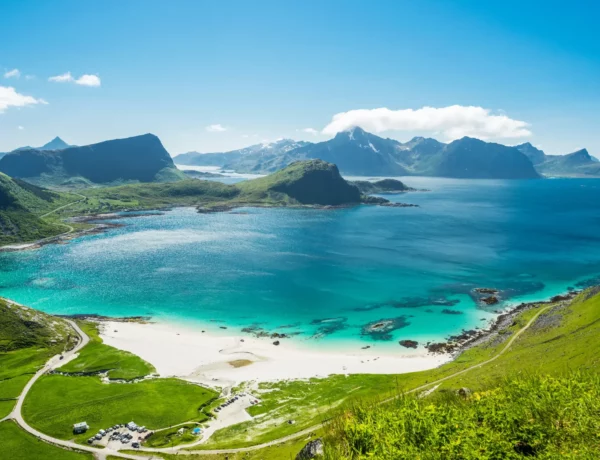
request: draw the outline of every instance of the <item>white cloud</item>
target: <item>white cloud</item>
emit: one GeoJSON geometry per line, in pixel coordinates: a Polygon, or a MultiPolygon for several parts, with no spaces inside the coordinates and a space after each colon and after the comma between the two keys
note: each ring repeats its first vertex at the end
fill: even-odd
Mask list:
{"type": "Polygon", "coordinates": [[[75,79],[70,72],[63,73],[65,74],[50,77],[48,80],[52,82],[63,83],[74,83],[78,85],[93,87],[97,87],[101,86],[101,82],[100,78],[96,75],[89,74],[85,74],[80,77],[75,79]]]}
{"type": "Polygon", "coordinates": [[[18,130],[23,130],[26,129],[22,126],[18,126],[18,130]]]}
{"type": "Polygon", "coordinates": [[[74,81],[74,80],[70,72],[66,72],[65,74],[49,77],[48,81],[61,83],[74,81]]]}
{"type": "Polygon", "coordinates": [[[426,107],[415,110],[411,109],[393,110],[386,108],[352,110],[334,115],[331,122],[323,129],[322,133],[331,135],[358,125],[365,130],[377,133],[393,130],[406,131],[423,131],[442,132],[449,141],[466,136],[476,137],[481,139],[526,137],[532,134],[529,128],[530,124],[526,122],[512,119],[504,114],[492,114],[490,110],[480,107],[454,105],[440,108],[426,107]]]}
{"type": "Polygon", "coordinates": [[[25,75],[25,79],[28,80],[34,80],[36,78],[35,75],[25,75]]]}
{"type": "Polygon", "coordinates": [[[305,129],[300,129],[296,131],[301,132],[313,135],[315,136],[319,134],[319,131],[313,128],[303,128],[305,129]]]}
{"type": "Polygon", "coordinates": [[[227,131],[227,128],[223,126],[220,124],[214,124],[210,125],[205,127],[205,128],[207,132],[211,132],[215,133],[218,132],[222,132],[227,131]]]}
{"type": "Polygon", "coordinates": [[[86,75],[83,75],[74,82],[79,85],[94,87],[98,87],[101,86],[101,82],[100,78],[96,75],[84,74],[86,75]]]}
{"type": "Polygon", "coordinates": [[[4,73],[4,78],[19,78],[21,74],[19,70],[15,68],[16,69],[13,69],[4,73]]]}
{"type": "Polygon", "coordinates": [[[23,107],[31,105],[40,104],[48,104],[45,100],[41,99],[37,99],[31,96],[27,96],[16,92],[16,90],[12,87],[8,87],[0,86],[0,113],[4,112],[7,108],[12,107],[23,107]]]}

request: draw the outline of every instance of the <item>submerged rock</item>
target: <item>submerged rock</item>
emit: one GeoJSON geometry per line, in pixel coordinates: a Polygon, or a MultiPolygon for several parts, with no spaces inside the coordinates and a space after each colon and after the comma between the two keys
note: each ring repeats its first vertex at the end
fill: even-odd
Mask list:
{"type": "Polygon", "coordinates": [[[497,296],[493,295],[492,296],[484,297],[479,300],[487,305],[494,305],[500,302],[497,296]]]}
{"type": "Polygon", "coordinates": [[[403,347],[416,349],[418,346],[418,342],[413,340],[400,340],[399,343],[403,347]]]}
{"type": "Polygon", "coordinates": [[[440,312],[442,312],[442,314],[453,315],[462,315],[463,313],[462,311],[449,309],[444,309],[440,312]]]}
{"type": "Polygon", "coordinates": [[[392,340],[391,332],[406,327],[411,323],[407,320],[408,316],[401,316],[394,318],[382,319],[366,324],[362,329],[362,335],[368,335],[377,340],[392,340]]]}

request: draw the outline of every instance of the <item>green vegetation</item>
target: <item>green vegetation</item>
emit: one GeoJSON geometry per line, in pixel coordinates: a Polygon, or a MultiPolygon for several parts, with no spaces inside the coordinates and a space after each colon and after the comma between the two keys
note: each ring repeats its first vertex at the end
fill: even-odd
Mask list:
{"type": "Polygon", "coordinates": [[[60,193],[50,192],[31,185],[17,179],[12,179],[0,172],[0,245],[36,240],[56,235],[65,232],[65,226],[56,221],[54,215],[47,219],[41,217],[46,213],[56,208],[77,200],[78,197],[60,193]]]}
{"type": "Polygon", "coordinates": [[[119,379],[130,380],[146,376],[155,372],[155,368],[151,365],[132,353],[126,352],[104,344],[99,336],[97,324],[90,322],[81,322],[80,326],[85,333],[90,337],[90,342],[81,351],[76,359],[59,368],[58,371],[68,373],[87,373],[108,372],[109,379],[119,379]]]}
{"type": "Polygon", "coordinates": [[[413,395],[401,397],[390,404],[375,406],[369,403],[359,404],[344,412],[330,425],[325,441],[327,459],[456,459],[517,459],[525,457],[548,458],[598,458],[600,451],[597,435],[600,429],[600,379],[597,374],[573,373],[565,377],[522,376],[505,381],[484,392],[477,392],[465,398],[447,393],[422,400],[413,395]]]}
{"type": "MultiPolygon", "coordinates": [[[[318,424],[329,419],[344,405],[357,400],[380,401],[456,373],[498,355],[513,335],[524,327],[547,304],[540,304],[535,308],[522,312],[513,323],[485,342],[462,353],[458,358],[438,368],[427,371],[396,375],[366,375],[334,376],[324,379],[312,379],[308,381],[278,382],[260,385],[257,391],[251,392],[261,399],[261,404],[251,407],[250,412],[254,415],[263,414],[254,420],[217,431],[206,445],[194,447],[199,449],[236,447],[266,442],[318,424]],[[294,426],[286,423],[290,419],[296,420],[294,426]]],[[[573,302],[557,302],[544,311],[530,327],[516,339],[510,349],[493,362],[442,382],[436,392],[452,391],[464,386],[476,391],[493,388],[501,378],[533,374],[542,375],[547,374],[558,375],[577,369],[596,373],[600,366],[600,343],[597,339],[600,334],[600,295],[593,289],[580,294],[573,302]]]]}
{"type": "Polygon", "coordinates": [[[154,448],[173,447],[182,444],[190,443],[199,440],[198,436],[192,434],[192,430],[199,425],[195,424],[187,424],[156,432],[145,442],[144,446],[154,448]],[[179,434],[179,430],[183,428],[183,434],[179,434]]]}
{"type": "Polygon", "coordinates": [[[335,165],[320,160],[297,161],[281,170],[264,177],[239,183],[237,187],[241,190],[245,199],[251,201],[264,201],[297,204],[337,205],[360,203],[362,199],[359,190],[344,180],[339,173],[338,169],[335,165]]]}
{"type": "Polygon", "coordinates": [[[382,193],[393,193],[411,191],[416,190],[407,186],[401,181],[393,179],[385,179],[371,182],[369,181],[353,181],[349,183],[357,187],[361,193],[365,194],[382,193]]]}
{"type": "Polygon", "coordinates": [[[206,421],[206,416],[202,411],[202,406],[208,403],[217,396],[215,391],[177,379],[152,379],[130,384],[111,383],[105,384],[96,376],[77,377],[58,375],[48,375],[40,378],[32,388],[24,402],[23,411],[24,417],[30,425],[47,434],[62,439],[75,439],[79,442],[85,442],[90,434],[72,435],[72,424],[85,420],[90,426],[89,433],[94,433],[103,428],[117,424],[127,423],[132,420],[151,429],[163,428],[190,421],[206,421]]]}
{"type": "Polygon", "coordinates": [[[70,326],[63,320],[29,308],[16,305],[8,302],[0,298],[0,418],[8,415],[14,406],[15,400],[31,377],[50,357],[74,346],[75,335],[70,326]]]}
{"type": "Polygon", "coordinates": [[[25,432],[12,421],[0,422],[0,433],[1,445],[0,458],[9,458],[12,460],[30,460],[34,459],[55,460],[76,460],[93,459],[92,455],[63,449],[44,442],[25,432]]]}
{"type": "Polygon", "coordinates": [[[158,454],[140,451],[128,450],[121,451],[124,453],[151,456],[155,458],[162,458],[166,460],[177,460],[183,458],[187,460],[294,460],[306,443],[321,436],[322,429],[310,435],[299,437],[296,439],[276,444],[272,446],[246,452],[222,454],[212,454],[208,455],[204,454],[190,454],[182,455],[163,453],[158,454]]]}

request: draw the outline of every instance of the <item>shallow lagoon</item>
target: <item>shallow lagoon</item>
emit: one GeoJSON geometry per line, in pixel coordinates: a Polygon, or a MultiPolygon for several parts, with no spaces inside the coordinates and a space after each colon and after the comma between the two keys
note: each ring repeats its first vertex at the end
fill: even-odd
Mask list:
{"type": "Polygon", "coordinates": [[[386,196],[391,200],[419,204],[420,208],[392,208],[365,206],[341,210],[242,209],[220,214],[197,214],[193,208],[176,209],[161,215],[121,220],[125,226],[100,235],[81,237],[65,245],[48,245],[39,250],[0,254],[0,295],[54,314],[93,313],[116,316],[137,315],[188,323],[226,333],[250,326],[283,333],[298,333],[297,338],[319,346],[353,346],[371,342],[396,344],[399,339],[439,340],[464,328],[480,327],[495,316],[495,311],[510,303],[546,298],[600,274],[600,179],[565,179],[526,181],[479,181],[417,178],[406,178],[406,184],[432,191],[386,196]],[[481,309],[469,295],[471,288],[484,286],[504,289],[505,304],[481,309]],[[388,333],[366,334],[365,324],[391,318],[396,328],[388,333]]]}

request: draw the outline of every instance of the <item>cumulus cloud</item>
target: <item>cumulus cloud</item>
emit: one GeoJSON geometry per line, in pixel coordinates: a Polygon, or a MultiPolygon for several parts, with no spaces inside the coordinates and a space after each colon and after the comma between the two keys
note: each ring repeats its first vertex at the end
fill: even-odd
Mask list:
{"type": "Polygon", "coordinates": [[[15,68],[16,69],[13,69],[4,73],[4,78],[19,78],[21,74],[19,70],[15,68]]]}
{"type": "Polygon", "coordinates": [[[476,137],[482,139],[507,138],[517,138],[530,136],[529,123],[513,119],[502,113],[493,114],[490,109],[479,107],[454,105],[440,108],[426,107],[418,109],[409,109],[393,110],[386,108],[352,110],[336,114],[322,132],[330,135],[358,126],[368,131],[379,133],[392,130],[405,131],[424,131],[441,132],[449,141],[466,136],[476,137]]]}
{"type": "Polygon", "coordinates": [[[101,82],[100,78],[96,75],[90,74],[85,74],[80,77],[75,79],[70,72],[63,73],[65,74],[50,77],[48,80],[52,82],[63,83],[74,83],[78,85],[93,87],[97,87],[101,86],[101,82]]]}
{"type": "Polygon", "coordinates": [[[96,75],[88,74],[84,74],[86,75],[83,75],[75,81],[76,84],[84,86],[97,87],[101,86],[101,82],[100,78],[96,75]]]}
{"type": "Polygon", "coordinates": [[[48,104],[45,100],[41,99],[37,99],[31,96],[24,95],[19,93],[12,87],[8,87],[0,86],[0,113],[4,112],[7,108],[12,107],[23,107],[31,105],[40,104],[48,104]]]}
{"type": "Polygon", "coordinates": [[[215,133],[218,132],[222,132],[227,131],[227,128],[220,124],[211,124],[213,125],[206,126],[205,129],[207,132],[211,132],[215,133]]]}

